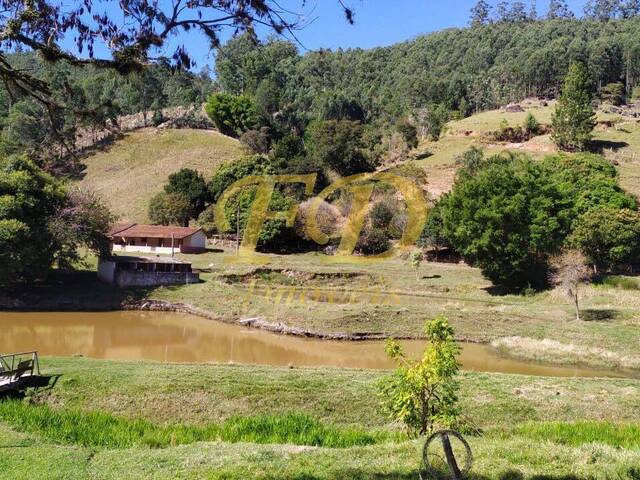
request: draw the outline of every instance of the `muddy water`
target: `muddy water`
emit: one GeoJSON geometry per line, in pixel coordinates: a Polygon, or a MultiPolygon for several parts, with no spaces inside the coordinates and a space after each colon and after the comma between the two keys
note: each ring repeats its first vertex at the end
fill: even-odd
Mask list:
{"type": "MultiPolygon", "coordinates": [[[[315,340],[279,335],[182,314],[154,312],[44,313],[14,313],[0,312],[0,353],[37,350],[43,355],[67,356],[78,355],[104,359],[137,360],[143,359],[170,362],[205,362],[253,364],[284,366],[326,366],[381,369],[393,367],[384,354],[384,342],[375,341],[357,342],[344,342],[315,340]]],[[[513,373],[548,376],[617,376],[612,372],[588,369],[542,365],[502,357],[488,346],[464,343],[460,360],[464,369],[477,371],[513,373]]],[[[424,346],[424,341],[404,341],[403,345],[411,356],[417,357],[424,346]]]]}

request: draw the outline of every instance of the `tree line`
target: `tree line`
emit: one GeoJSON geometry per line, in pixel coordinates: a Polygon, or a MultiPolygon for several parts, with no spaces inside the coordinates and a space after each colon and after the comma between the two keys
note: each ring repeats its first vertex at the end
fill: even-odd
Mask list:
{"type": "Polygon", "coordinates": [[[577,62],[586,64],[595,92],[611,83],[622,82],[629,97],[640,82],[640,20],[637,16],[627,19],[613,18],[606,22],[591,18],[577,19],[561,13],[565,9],[558,7],[550,20],[530,21],[476,21],[471,28],[451,28],[391,46],[371,49],[323,50],[300,54],[293,43],[276,37],[259,43],[249,35],[237,37],[218,49],[215,68],[218,82],[226,93],[251,96],[266,109],[288,119],[294,125],[316,115],[329,95],[340,94],[357,103],[367,119],[381,124],[393,122],[404,116],[420,116],[421,110],[436,105],[442,105],[455,115],[465,116],[471,113],[497,107],[530,96],[556,96],[570,65],[577,62]]]}

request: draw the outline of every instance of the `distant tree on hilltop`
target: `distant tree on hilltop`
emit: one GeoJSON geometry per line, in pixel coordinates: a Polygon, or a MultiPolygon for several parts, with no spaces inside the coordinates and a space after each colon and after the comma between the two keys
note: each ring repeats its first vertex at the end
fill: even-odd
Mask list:
{"type": "Polygon", "coordinates": [[[568,6],[567,2],[564,0],[550,0],[548,11],[546,17],[547,19],[570,18],[575,18],[575,16],[568,6]]]}

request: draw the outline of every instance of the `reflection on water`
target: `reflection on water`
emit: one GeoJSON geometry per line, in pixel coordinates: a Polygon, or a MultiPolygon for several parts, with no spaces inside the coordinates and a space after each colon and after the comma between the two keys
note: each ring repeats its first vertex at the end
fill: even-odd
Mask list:
{"type": "MultiPolygon", "coordinates": [[[[283,336],[177,313],[149,312],[134,312],[64,313],[60,312],[14,313],[0,312],[0,353],[30,350],[37,350],[43,355],[69,356],[76,355],[106,359],[136,360],[141,359],[169,362],[206,362],[256,364],[284,366],[328,366],[381,369],[393,367],[384,354],[384,341],[348,342],[326,341],[283,336]]],[[[611,372],[588,369],[549,366],[504,358],[485,345],[464,344],[460,360],[465,370],[556,376],[614,376],[611,372]]],[[[411,356],[418,357],[425,344],[420,341],[406,341],[402,344],[411,356]]]]}

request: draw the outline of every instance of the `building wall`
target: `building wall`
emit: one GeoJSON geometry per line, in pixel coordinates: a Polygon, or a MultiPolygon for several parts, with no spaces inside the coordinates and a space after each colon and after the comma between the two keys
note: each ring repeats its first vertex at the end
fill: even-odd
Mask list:
{"type": "Polygon", "coordinates": [[[107,261],[99,260],[98,267],[98,276],[99,280],[109,283],[114,283],[115,262],[111,261],[107,261]]]}
{"type": "Polygon", "coordinates": [[[180,252],[180,248],[176,247],[173,248],[169,247],[145,246],[137,245],[126,245],[114,244],[112,249],[113,251],[128,252],[158,253],[167,254],[177,253],[180,252]]]}
{"type": "Polygon", "coordinates": [[[207,238],[203,231],[198,231],[189,237],[185,238],[181,246],[180,251],[184,253],[197,253],[202,252],[206,250],[206,244],[207,238]]]}
{"type": "Polygon", "coordinates": [[[122,287],[139,286],[177,285],[199,283],[199,275],[191,272],[142,272],[119,270],[115,270],[115,284],[122,287]]]}

